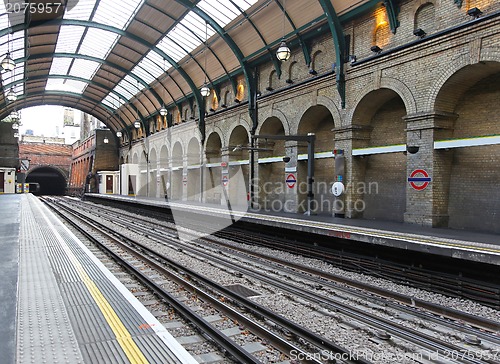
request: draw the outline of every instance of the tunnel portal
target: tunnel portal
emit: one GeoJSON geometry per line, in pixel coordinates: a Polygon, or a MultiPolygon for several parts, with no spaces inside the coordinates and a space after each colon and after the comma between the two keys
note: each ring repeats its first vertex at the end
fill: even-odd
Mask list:
{"type": "Polygon", "coordinates": [[[40,195],[64,195],[66,191],[66,184],[67,186],[66,178],[57,169],[50,167],[42,167],[34,170],[27,175],[26,179],[26,183],[38,183],[40,187],[38,192],[35,192],[35,194],[40,195]]]}

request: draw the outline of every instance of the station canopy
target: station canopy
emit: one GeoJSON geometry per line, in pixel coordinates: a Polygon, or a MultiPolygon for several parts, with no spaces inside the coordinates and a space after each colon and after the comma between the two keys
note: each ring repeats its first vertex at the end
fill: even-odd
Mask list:
{"type": "Polygon", "coordinates": [[[39,1],[3,0],[0,4],[0,54],[3,60],[8,53],[15,62],[14,70],[1,70],[0,118],[4,118],[12,111],[36,105],[53,104],[75,108],[95,116],[115,131],[124,129],[138,119],[144,120],[157,114],[162,105],[173,107],[190,98],[199,99],[199,90],[206,81],[211,85],[246,73],[260,60],[276,62],[275,52],[283,38],[307,52],[303,37],[315,31],[332,31],[332,18],[344,20],[355,14],[372,8],[381,2],[366,0],[98,0],[39,1]],[[13,92],[18,98],[8,102],[7,95],[13,92]]]}

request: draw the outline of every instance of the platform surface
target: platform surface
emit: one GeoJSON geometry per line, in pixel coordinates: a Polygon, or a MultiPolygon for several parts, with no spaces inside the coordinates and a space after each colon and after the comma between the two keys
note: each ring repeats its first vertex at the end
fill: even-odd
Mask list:
{"type": "Polygon", "coordinates": [[[8,310],[2,310],[1,323],[6,330],[0,330],[5,336],[1,343],[2,363],[183,363],[197,363],[195,359],[172,337],[164,327],[65,226],[44,204],[31,194],[21,195],[0,195],[0,232],[2,237],[0,263],[10,267],[7,276],[2,278],[0,286],[2,306],[8,310]]]}
{"type": "Polygon", "coordinates": [[[18,267],[20,208],[20,200],[16,195],[2,194],[0,197],[0,260],[2,276],[0,280],[0,323],[2,323],[2,328],[0,331],[0,351],[2,359],[6,363],[14,363],[15,359],[16,344],[15,340],[16,334],[16,302],[18,275],[18,267]]]}
{"type": "MultiPolygon", "coordinates": [[[[428,227],[411,224],[377,220],[347,219],[324,215],[306,216],[308,215],[263,211],[233,211],[232,216],[246,222],[312,233],[349,240],[419,252],[429,253],[491,264],[500,265],[500,235],[475,231],[428,227]]],[[[188,201],[167,201],[151,198],[130,196],[95,194],[86,194],[91,198],[105,199],[169,208],[176,211],[184,211],[188,213],[218,216],[227,215],[227,210],[224,205],[204,204],[188,201]]]]}

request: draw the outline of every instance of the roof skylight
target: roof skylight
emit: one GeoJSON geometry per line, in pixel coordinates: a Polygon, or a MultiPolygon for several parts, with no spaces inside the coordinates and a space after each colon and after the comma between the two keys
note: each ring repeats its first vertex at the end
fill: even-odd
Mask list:
{"type": "MultiPolygon", "coordinates": [[[[123,30],[127,29],[135,15],[142,6],[145,0],[79,0],[75,6],[64,14],[64,19],[70,19],[94,22],[123,30]]],[[[84,24],[80,26],[62,25],[56,48],[56,53],[76,53],[90,56],[105,60],[121,36],[109,30],[98,29],[84,24]]],[[[173,61],[177,62],[187,56],[205,40],[205,32],[207,28],[207,36],[211,37],[215,32],[211,26],[206,27],[206,21],[195,12],[190,10],[156,46],[166,53],[173,61]]],[[[226,25],[258,0],[202,0],[195,5],[203,11],[222,27],[226,25]]],[[[100,67],[100,63],[76,58],[74,60],[55,57],[50,71],[50,75],[70,75],[87,79],[91,79],[100,67]]],[[[173,66],[169,63],[165,63],[162,56],[152,50],[130,71],[146,83],[150,84],[163,74],[165,70],[173,66]]],[[[134,78],[128,75],[115,87],[115,91],[129,99],[138,93],[143,86],[138,86],[134,78]]],[[[112,101],[115,97],[110,93],[105,100],[105,104],[114,109],[117,103],[112,101]]],[[[57,87],[58,83],[51,81],[47,87],[57,87]]],[[[85,88],[79,83],[77,88],[83,92],[85,88]]]]}

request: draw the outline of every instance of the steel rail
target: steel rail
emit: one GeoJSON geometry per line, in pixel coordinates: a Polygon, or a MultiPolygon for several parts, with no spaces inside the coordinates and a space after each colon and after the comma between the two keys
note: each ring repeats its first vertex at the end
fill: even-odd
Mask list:
{"type": "MultiPolygon", "coordinates": [[[[201,331],[207,333],[214,341],[217,344],[231,356],[242,363],[249,363],[258,364],[262,362],[235,343],[228,337],[176,298],[153,281],[140,270],[136,268],[106,246],[80,225],[63,214],[58,207],[75,217],[79,218],[81,222],[110,238],[122,248],[128,247],[117,239],[112,237],[102,229],[72,211],[59,205],[52,204],[45,199],[43,201],[68,223],[101,249],[124,268],[135,276],[140,281],[173,307],[178,312],[189,321],[194,323],[201,331]]],[[[150,260],[146,264],[154,265],[158,269],[158,265],[150,260]]],[[[134,255],[141,259],[144,259],[139,253],[133,252],[134,255]]],[[[132,253],[131,249],[126,250],[132,253]]]]}
{"type": "MultiPolygon", "coordinates": [[[[175,270],[191,277],[192,280],[208,286],[212,289],[218,291],[224,295],[229,297],[239,305],[259,317],[263,317],[276,323],[289,332],[308,341],[319,348],[329,353],[334,353],[344,355],[347,357],[353,357],[352,352],[307,329],[260,305],[236,293],[225,287],[221,286],[215,282],[184,266],[144,245],[133,240],[97,222],[92,221],[106,230],[111,230],[113,235],[120,237],[120,240],[129,241],[129,243],[134,245],[141,251],[152,255],[155,259],[171,267],[175,270]]],[[[366,364],[371,363],[363,358],[344,361],[348,363],[361,363],[366,364]]],[[[135,230],[139,227],[135,224],[128,225],[135,230]]],[[[192,288],[198,292],[198,288],[194,286],[192,288]]],[[[122,219],[121,226],[126,227],[124,224],[122,219]]],[[[148,237],[151,238],[151,232],[148,237]]],[[[77,213],[72,211],[72,214],[77,213]]]]}

